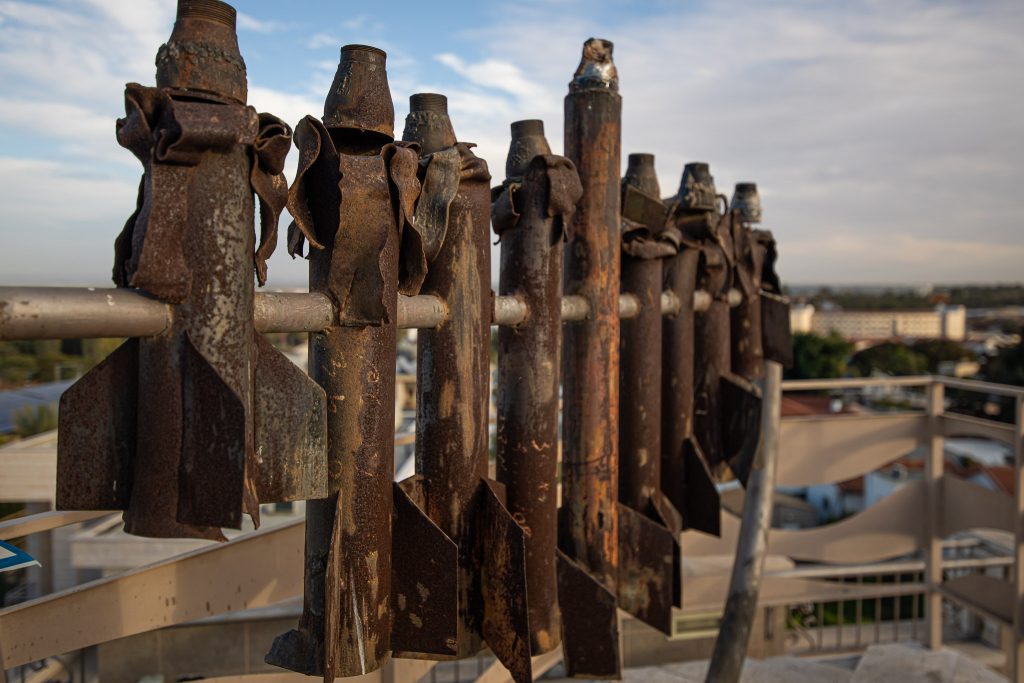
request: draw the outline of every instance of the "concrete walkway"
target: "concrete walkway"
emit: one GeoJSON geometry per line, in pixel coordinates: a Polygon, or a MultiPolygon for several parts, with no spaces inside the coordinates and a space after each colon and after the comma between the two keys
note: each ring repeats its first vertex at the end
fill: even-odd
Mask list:
{"type": "MultiPolygon", "coordinates": [[[[870,646],[851,671],[849,659],[832,663],[791,657],[781,657],[762,660],[747,660],[740,683],[1005,683],[1006,679],[985,666],[949,649],[934,652],[912,644],[887,644],[870,646]]],[[[628,669],[623,672],[623,681],[629,683],[704,683],[708,665],[706,661],[628,669]]]]}

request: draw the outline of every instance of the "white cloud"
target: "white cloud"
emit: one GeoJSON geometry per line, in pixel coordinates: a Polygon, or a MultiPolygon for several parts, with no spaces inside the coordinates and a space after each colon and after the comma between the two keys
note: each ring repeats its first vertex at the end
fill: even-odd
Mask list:
{"type": "Polygon", "coordinates": [[[236,22],[238,30],[243,31],[250,31],[258,33],[267,34],[282,30],[286,26],[283,22],[268,20],[261,20],[242,12],[238,12],[236,22]]]}

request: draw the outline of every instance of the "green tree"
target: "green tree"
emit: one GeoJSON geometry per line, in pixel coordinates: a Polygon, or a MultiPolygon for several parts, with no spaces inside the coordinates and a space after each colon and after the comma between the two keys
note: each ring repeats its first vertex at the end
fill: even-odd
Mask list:
{"type": "Polygon", "coordinates": [[[946,362],[974,361],[977,357],[974,353],[959,343],[951,340],[939,339],[930,339],[915,341],[911,347],[913,351],[923,355],[927,362],[927,368],[930,373],[937,373],[939,364],[946,362]]]}
{"type": "Polygon", "coordinates": [[[793,379],[818,379],[842,377],[847,374],[847,361],[853,349],[853,345],[836,333],[831,331],[828,335],[822,336],[811,333],[794,333],[793,338],[794,363],[792,368],[786,370],[786,377],[793,379]]]}
{"type": "Polygon", "coordinates": [[[1020,386],[1024,386],[1024,340],[1015,345],[1001,348],[996,355],[987,362],[984,373],[986,379],[993,382],[1020,386]]]}
{"type": "Polygon", "coordinates": [[[855,354],[851,361],[851,365],[861,376],[869,376],[876,370],[891,375],[911,375],[924,374],[928,372],[928,360],[926,356],[899,342],[886,342],[876,346],[865,349],[855,354]]]}
{"type": "Polygon", "coordinates": [[[34,406],[28,405],[15,410],[12,417],[17,434],[23,438],[55,429],[57,428],[57,411],[54,406],[45,404],[34,406]]]}

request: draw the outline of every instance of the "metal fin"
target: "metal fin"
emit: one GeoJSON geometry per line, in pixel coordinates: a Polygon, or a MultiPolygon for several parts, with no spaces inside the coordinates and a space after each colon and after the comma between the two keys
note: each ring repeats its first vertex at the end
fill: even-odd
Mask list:
{"type": "Polygon", "coordinates": [[[240,529],[245,485],[246,417],[244,403],[195,346],[190,337],[185,335],[183,360],[183,403],[190,407],[183,414],[182,447],[177,518],[179,523],[240,529]]]}
{"type": "Polygon", "coordinates": [[[621,659],[619,649],[619,633],[615,597],[607,588],[561,550],[557,550],[557,566],[559,603],[563,618],[563,656],[567,675],[571,677],[599,679],[621,679],[621,659]]]}
{"type": "Polygon", "coordinates": [[[56,506],[58,510],[105,510],[126,509],[131,491],[136,445],[138,377],[138,339],[128,339],[104,360],[65,391],[59,402],[56,506]]]}
{"type": "Polygon", "coordinates": [[[673,575],[676,542],[671,532],[660,524],[628,506],[619,503],[619,559],[618,604],[622,609],[667,635],[671,634],[675,586],[673,575]]]}
{"type": "Polygon", "coordinates": [[[746,487],[759,445],[762,401],[760,391],[751,383],[732,373],[726,373],[720,378],[721,406],[721,430],[723,437],[723,446],[730,469],[740,482],[746,487]]]}
{"type": "Polygon", "coordinates": [[[258,470],[254,474],[259,502],[278,502],[325,498],[328,494],[326,417],[325,412],[326,396],[324,390],[292,362],[275,349],[261,334],[255,334],[256,358],[254,383],[255,449],[258,470]]]}
{"type": "Polygon", "coordinates": [[[516,683],[528,683],[532,680],[529,619],[527,596],[525,533],[503,504],[501,492],[495,490],[494,483],[484,479],[482,484],[481,511],[477,537],[481,556],[481,587],[484,611],[482,625],[484,639],[497,658],[508,669],[516,683]]]}
{"type": "Polygon", "coordinates": [[[762,290],[760,294],[761,306],[762,344],[765,359],[778,362],[788,369],[793,366],[793,352],[790,322],[790,306],[787,298],[762,290]]]}
{"type": "Polygon", "coordinates": [[[396,483],[394,487],[394,515],[392,545],[392,606],[393,612],[392,647],[395,652],[453,656],[457,654],[456,639],[459,618],[458,607],[458,547],[421,509],[403,486],[396,483]]]}

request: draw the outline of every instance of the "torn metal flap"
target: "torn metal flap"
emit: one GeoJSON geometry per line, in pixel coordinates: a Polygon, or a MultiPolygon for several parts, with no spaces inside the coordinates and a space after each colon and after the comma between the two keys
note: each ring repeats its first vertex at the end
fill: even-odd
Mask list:
{"type": "Polygon", "coordinates": [[[521,213],[516,205],[517,195],[523,183],[507,179],[501,186],[492,188],[491,195],[492,202],[491,213],[492,229],[500,240],[502,235],[509,230],[513,229],[518,223],[521,213]]]}
{"type": "Polygon", "coordinates": [[[289,186],[282,170],[291,144],[291,128],[282,120],[270,114],[260,113],[258,117],[259,129],[253,148],[251,165],[250,184],[259,201],[260,228],[254,260],[259,286],[265,285],[267,277],[267,261],[276,249],[280,215],[287,202],[289,186]]]}
{"type": "Polygon", "coordinates": [[[562,637],[563,657],[567,676],[579,678],[610,679],[621,679],[621,662],[616,598],[604,585],[593,577],[580,565],[560,550],[556,550],[557,558],[558,599],[562,617],[562,637]]]}
{"type": "Polygon", "coordinates": [[[689,437],[684,444],[683,478],[685,486],[680,493],[683,503],[680,509],[683,519],[684,528],[697,530],[717,537],[721,535],[721,506],[720,495],[709,467],[696,439],[689,437]]]}
{"type": "Polygon", "coordinates": [[[419,146],[415,143],[405,142],[396,142],[386,145],[382,150],[396,202],[395,215],[400,238],[399,245],[399,274],[398,291],[406,296],[418,294],[426,278],[428,265],[427,240],[423,226],[419,225],[416,214],[416,201],[421,191],[421,185],[417,175],[419,146]]]}
{"type": "Polygon", "coordinates": [[[458,149],[453,146],[429,155],[420,161],[423,171],[422,187],[415,207],[415,223],[423,237],[426,258],[429,264],[436,257],[441,248],[447,231],[450,207],[458,191],[462,162],[458,149]]]}
{"type": "Polygon", "coordinates": [[[484,479],[482,485],[481,507],[478,531],[479,550],[481,554],[481,588],[483,603],[482,633],[490,649],[509,671],[516,683],[528,683],[533,680],[531,662],[529,616],[527,597],[525,533],[505,507],[492,481],[484,479]]]}
{"type": "Polygon", "coordinates": [[[60,510],[114,510],[127,508],[131,490],[136,448],[138,382],[138,339],[129,339],[66,390],[60,398],[58,420],[56,507],[60,510]]]}
{"type": "Polygon", "coordinates": [[[392,600],[393,619],[391,641],[395,653],[413,653],[455,657],[459,617],[458,602],[458,547],[422,510],[415,501],[417,492],[414,481],[407,480],[406,486],[394,484],[394,508],[392,546],[392,600]],[[413,489],[413,495],[406,491],[406,487],[413,489]]]}
{"type": "Polygon", "coordinates": [[[338,225],[340,198],[338,186],[338,155],[326,129],[320,120],[312,116],[305,116],[296,127],[294,134],[294,143],[299,151],[299,160],[295,178],[288,191],[287,208],[294,221],[289,225],[288,244],[290,256],[303,255],[302,241],[308,241],[312,248],[324,249],[326,244],[331,244],[338,225]]]}
{"type": "Polygon", "coordinates": [[[254,473],[257,496],[261,502],[280,502],[324,498],[328,495],[326,404],[325,391],[304,372],[278,351],[261,334],[255,334],[256,358],[254,377],[254,421],[255,451],[258,470],[254,473]]]}
{"type": "Polygon", "coordinates": [[[577,169],[571,160],[563,156],[553,155],[538,155],[531,160],[526,173],[526,178],[532,179],[542,175],[547,190],[546,205],[547,215],[556,219],[555,226],[564,241],[569,239],[572,223],[572,218],[583,194],[583,190],[577,169]]]}

